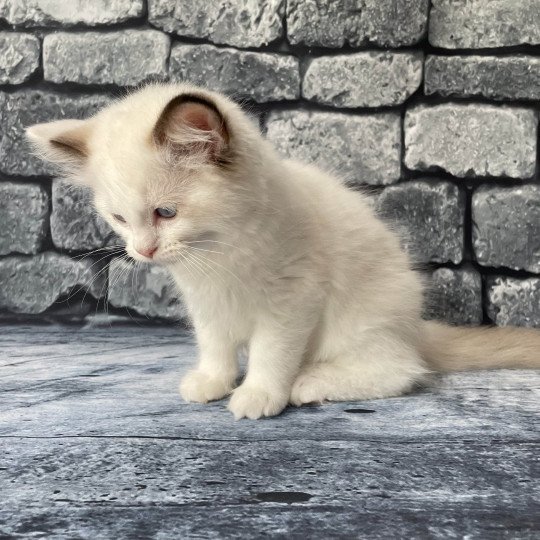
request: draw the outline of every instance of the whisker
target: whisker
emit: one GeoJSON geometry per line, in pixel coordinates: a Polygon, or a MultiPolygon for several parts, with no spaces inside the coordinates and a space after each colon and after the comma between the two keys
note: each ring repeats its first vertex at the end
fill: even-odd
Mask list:
{"type": "MultiPolygon", "coordinates": [[[[108,266],[109,268],[109,272],[107,281],[106,286],[107,284],[107,292],[106,290],[107,300],[105,306],[105,311],[106,315],[109,320],[109,325],[112,326],[110,320],[110,308],[111,306],[109,302],[110,294],[112,287],[112,282],[114,278],[111,271],[111,262],[108,266]]],[[[122,263],[123,261],[127,262],[127,258],[125,254],[123,254],[119,257],[117,257],[113,260],[117,260],[122,263]]]]}
{"type": "Polygon", "coordinates": [[[248,290],[244,282],[233,272],[229,269],[223,265],[214,260],[207,257],[200,253],[193,253],[192,251],[191,255],[204,260],[208,262],[211,266],[212,264],[216,265],[224,270],[237,280],[239,284],[243,287],[245,291],[249,291],[248,290]]]}
{"type": "MultiPolygon", "coordinates": [[[[108,291],[109,269],[109,264],[107,264],[103,270],[107,272],[107,276],[104,280],[99,292],[99,299],[103,298],[103,306],[105,313],[107,313],[108,307],[108,291]]],[[[96,318],[98,314],[99,302],[100,300],[98,299],[94,313],[94,315],[96,318]]],[[[113,327],[112,326],[109,320],[109,327],[113,327]]]]}
{"type": "Polygon", "coordinates": [[[115,245],[113,246],[107,246],[100,248],[95,249],[89,252],[84,253],[79,255],[75,255],[71,258],[78,260],[82,260],[87,257],[95,254],[99,252],[108,251],[121,251],[125,247],[121,245],[115,245]]]}
{"type": "MultiPolygon", "coordinates": [[[[93,279],[91,280],[89,284],[85,285],[85,292],[80,305],[82,309],[82,307],[84,302],[93,284],[99,277],[101,275],[106,271],[108,270],[108,265],[105,265],[98,273],[94,275],[93,279]]],[[[101,290],[100,291],[99,295],[101,296],[101,290]]],[[[81,287],[79,290],[83,289],[81,287]]],[[[103,289],[103,285],[102,287],[101,289],[103,289]]],[[[95,299],[98,300],[99,303],[99,299],[95,299]]]]}
{"type": "Polygon", "coordinates": [[[196,273],[193,273],[195,269],[194,268],[193,266],[186,258],[182,253],[178,253],[176,257],[174,258],[175,262],[180,262],[184,268],[188,271],[190,275],[194,278],[196,277],[196,273]]]}
{"type": "MultiPolygon", "coordinates": [[[[91,277],[90,281],[86,281],[86,282],[79,285],[79,287],[71,291],[71,292],[68,296],[64,301],[67,302],[84,289],[88,292],[94,282],[97,278],[101,272],[100,270],[97,275],[95,274],[91,277]]],[[[107,254],[92,263],[86,270],[90,272],[94,267],[109,256],[109,254],[107,254]]],[[[61,289],[63,289],[66,282],[69,277],[70,276],[66,276],[63,281],[61,289]]],[[[83,300],[86,296],[86,293],[83,300]]],[[[82,308],[82,302],[81,305],[82,308]]]]}
{"type": "Polygon", "coordinates": [[[202,273],[207,277],[210,282],[211,278],[209,274],[205,271],[205,267],[209,269],[214,271],[218,276],[218,277],[222,277],[215,271],[215,269],[210,266],[203,261],[200,260],[195,257],[194,254],[188,252],[184,255],[200,268],[202,273]]]}
{"type": "Polygon", "coordinates": [[[204,266],[203,266],[195,259],[191,257],[189,253],[186,253],[184,256],[186,262],[196,269],[207,278],[210,279],[209,274],[205,271],[204,266]]]}
{"type": "Polygon", "coordinates": [[[201,243],[210,242],[228,246],[233,248],[249,257],[252,255],[238,247],[232,244],[221,241],[208,239],[206,240],[198,240],[188,241],[184,243],[189,246],[190,244],[197,243],[201,243]]]}
{"type": "Polygon", "coordinates": [[[109,291],[115,287],[120,280],[130,269],[132,265],[127,259],[123,258],[116,258],[120,264],[119,270],[116,274],[112,276],[112,279],[110,279],[109,287],[109,291]]]}
{"type": "Polygon", "coordinates": [[[224,253],[222,252],[210,250],[200,248],[191,246],[187,246],[190,248],[188,249],[191,249],[204,252],[213,253],[224,255],[224,253]]]}

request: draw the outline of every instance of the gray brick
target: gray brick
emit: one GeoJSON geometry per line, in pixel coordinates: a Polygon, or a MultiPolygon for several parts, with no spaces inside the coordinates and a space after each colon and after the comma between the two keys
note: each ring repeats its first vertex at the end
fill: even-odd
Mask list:
{"type": "Polygon", "coordinates": [[[113,84],[125,86],[131,86],[151,80],[164,80],[167,76],[167,63],[170,47],[169,37],[161,32],[154,30],[125,30],[111,33],[88,32],[76,34],[61,32],[45,36],[43,45],[44,71],[45,80],[59,83],[72,82],[82,84],[113,84]]]}
{"type": "Polygon", "coordinates": [[[371,51],[347,55],[341,55],[316,58],[310,63],[303,80],[303,96],[309,100],[341,107],[374,107],[401,104],[418,89],[422,81],[423,53],[377,52],[371,51]]]}
{"type": "Polygon", "coordinates": [[[488,300],[487,312],[491,320],[500,326],[520,326],[540,328],[540,278],[519,279],[507,277],[495,277],[488,280],[487,296],[488,300]]]}
{"type": "Polygon", "coordinates": [[[55,180],[53,184],[52,197],[52,212],[50,220],[51,232],[54,245],[58,248],[70,251],[81,251],[94,249],[117,243],[114,233],[107,223],[98,215],[93,207],[91,193],[85,189],[68,185],[60,180],[55,180]]]}
{"type": "Polygon", "coordinates": [[[46,236],[49,206],[49,199],[45,190],[40,185],[6,182],[0,184],[0,222],[2,226],[0,230],[0,255],[5,255],[11,253],[34,254],[39,251],[46,236]]]}
{"type": "Polygon", "coordinates": [[[483,56],[429,56],[425,62],[425,94],[439,94],[445,96],[455,95],[460,96],[483,96],[495,99],[505,99],[540,100],[540,58],[522,55],[509,57],[483,56]]]}
{"type": "Polygon", "coordinates": [[[483,320],[482,297],[482,282],[480,274],[472,268],[460,269],[439,268],[433,272],[426,295],[426,304],[424,318],[442,320],[455,325],[480,325],[483,320]]]}
{"type": "Polygon", "coordinates": [[[394,113],[381,113],[369,115],[349,115],[338,113],[298,111],[271,112],[267,121],[267,137],[284,156],[296,158],[307,163],[314,163],[326,170],[337,173],[351,184],[387,184],[397,181],[400,175],[401,136],[400,131],[401,121],[399,115],[394,113]]]}
{"type": "Polygon", "coordinates": [[[309,0],[287,0],[287,29],[289,41],[294,44],[329,47],[341,47],[346,44],[356,47],[371,43],[378,46],[397,47],[415,44],[422,38],[426,30],[429,0],[335,0],[331,1],[309,0]]]}
{"type": "Polygon", "coordinates": [[[0,84],[20,84],[27,80],[35,73],[39,66],[40,50],[40,44],[39,39],[29,34],[13,32],[0,32],[0,84]]]}
{"type": "Polygon", "coordinates": [[[461,262],[463,254],[463,228],[465,208],[464,194],[451,182],[431,182],[419,180],[388,187],[379,196],[376,207],[381,216],[398,228],[402,234],[404,247],[416,262],[461,262]]]}
{"type": "Polygon", "coordinates": [[[11,25],[31,27],[38,26],[69,26],[77,24],[83,24],[91,26],[98,25],[115,24],[140,16],[144,13],[144,4],[142,0],[14,0],[0,0],[0,19],[4,19],[11,25]]]}
{"type": "Polygon", "coordinates": [[[299,97],[300,87],[299,63],[295,57],[276,54],[248,52],[229,48],[218,48],[211,45],[180,45],[173,46],[170,61],[170,76],[173,81],[187,81],[238,97],[249,97],[258,102],[295,99],[299,97]]]}
{"type": "Polygon", "coordinates": [[[99,265],[88,259],[77,261],[53,252],[47,252],[32,257],[18,256],[0,259],[0,309],[6,309],[18,313],[41,313],[51,306],[61,297],[79,290],[86,290],[95,298],[101,297],[105,291],[106,280],[104,273],[97,275],[100,269],[99,265]]]}
{"type": "Polygon", "coordinates": [[[180,3],[176,0],[149,0],[149,20],[153,25],[166,31],[182,36],[203,39],[207,39],[213,43],[230,45],[238,47],[256,47],[267,44],[281,37],[283,32],[282,18],[284,11],[285,0],[244,0],[240,2],[232,2],[228,0],[184,0],[180,3]]]}
{"type": "Polygon", "coordinates": [[[66,118],[85,118],[93,114],[110,102],[109,98],[97,95],[91,95],[68,96],[45,91],[28,91],[24,90],[8,94],[0,92],[0,170],[6,174],[31,176],[35,175],[52,174],[58,171],[53,166],[32,155],[30,146],[24,137],[24,128],[37,123],[66,118]]]}
{"type": "Polygon", "coordinates": [[[434,46],[452,49],[465,48],[487,48],[519,45],[524,44],[540,44],[540,2],[533,0],[432,0],[432,8],[430,12],[429,35],[429,41],[434,46]]]}
{"type": "Polygon", "coordinates": [[[405,119],[405,164],[409,169],[428,170],[438,167],[458,177],[479,176],[508,176],[514,178],[530,178],[535,172],[538,118],[535,111],[524,108],[477,104],[463,104],[447,103],[442,105],[430,106],[421,105],[408,110],[405,119]]]}
{"type": "Polygon", "coordinates": [[[110,264],[109,275],[109,287],[108,300],[111,305],[121,308],[129,308],[144,316],[179,320],[187,317],[186,310],[180,300],[178,292],[170,275],[165,268],[154,265],[133,265],[120,259],[113,259],[110,264]]]}
{"type": "Polygon", "coordinates": [[[492,267],[498,267],[502,266],[518,270],[527,270],[533,272],[540,273],[540,187],[535,184],[509,188],[483,187],[474,193],[472,203],[473,233],[473,244],[478,262],[482,265],[492,267]]]}

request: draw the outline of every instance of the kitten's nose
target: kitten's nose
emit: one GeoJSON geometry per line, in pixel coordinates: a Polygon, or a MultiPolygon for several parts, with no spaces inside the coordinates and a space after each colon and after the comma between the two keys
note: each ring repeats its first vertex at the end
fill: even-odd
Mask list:
{"type": "Polygon", "coordinates": [[[157,247],[150,247],[148,248],[136,248],[136,251],[140,254],[148,258],[152,258],[154,253],[157,251],[157,247]]]}

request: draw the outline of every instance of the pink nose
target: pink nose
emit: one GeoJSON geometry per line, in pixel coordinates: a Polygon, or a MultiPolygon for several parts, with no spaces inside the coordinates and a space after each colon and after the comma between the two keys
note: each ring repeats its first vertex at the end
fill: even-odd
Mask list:
{"type": "Polygon", "coordinates": [[[152,258],[154,253],[157,251],[157,247],[151,247],[149,248],[136,248],[137,252],[145,257],[150,258],[152,258]]]}

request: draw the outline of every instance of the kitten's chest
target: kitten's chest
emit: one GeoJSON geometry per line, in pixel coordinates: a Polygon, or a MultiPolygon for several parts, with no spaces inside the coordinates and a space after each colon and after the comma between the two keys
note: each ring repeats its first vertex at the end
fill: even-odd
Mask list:
{"type": "Polygon", "coordinates": [[[181,294],[191,317],[219,327],[221,329],[226,329],[240,340],[247,339],[252,330],[254,318],[253,294],[249,292],[248,284],[231,277],[219,275],[201,277],[193,280],[191,276],[186,276],[181,272],[171,271],[172,275],[181,294]]]}

